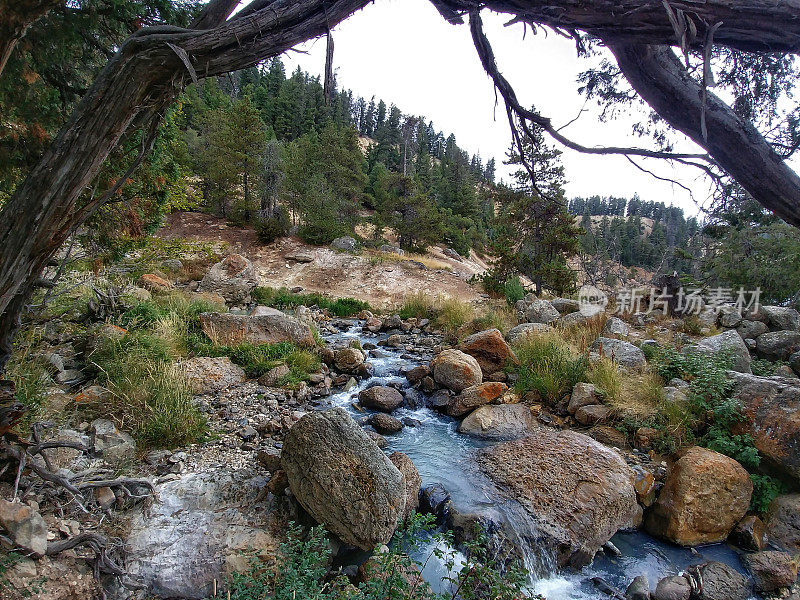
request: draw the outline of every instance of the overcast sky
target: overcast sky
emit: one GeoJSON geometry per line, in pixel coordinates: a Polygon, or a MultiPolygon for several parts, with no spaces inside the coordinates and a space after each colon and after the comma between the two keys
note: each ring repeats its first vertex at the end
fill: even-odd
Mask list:
{"type": "MultiPolygon", "coordinates": [[[[467,26],[453,26],[444,21],[428,0],[378,0],[334,29],[335,50],[334,61],[339,85],[369,99],[372,95],[394,103],[406,114],[425,115],[439,131],[456,134],[457,143],[471,153],[479,153],[485,161],[494,156],[500,166],[511,139],[502,99],[495,110],[495,92],[477,57],[467,26]]],[[[529,28],[524,40],[522,25],[503,27],[509,16],[483,12],[486,33],[493,45],[501,72],[511,81],[523,106],[533,104],[559,127],[575,118],[584,106],[584,98],[577,93],[577,76],[589,63],[576,57],[574,42],[554,34],[533,36],[529,28]]],[[[613,195],[630,197],[637,192],[643,199],[681,206],[688,214],[695,214],[698,208],[685,190],[640,172],[623,157],[585,155],[565,149],[563,157],[568,181],[567,196],[613,195]]],[[[597,105],[590,101],[580,119],[562,132],[585,145],[647,145],[650,141],[633,136],[631,126],[644,112],[624,117],[612,123],[599,122],[597,105]]],[[[708,184],[692,168],[673,169],[667,162],[656,160],[639,160],[642,165],[660,175],[675,178],[693,190],[695,201],[704,202],[708,194],[708,184]]],[[[308,54],[290,52],[284,57],[289,73],[298,65],[312,74],[324,72],[325,43],[322,38],[299,47],[308,54]]],[[[699,149],[687,140],[678,147],[693,152],[699,149]]],[[[500,167],[500,176],[508,171],[500,167]]]]}

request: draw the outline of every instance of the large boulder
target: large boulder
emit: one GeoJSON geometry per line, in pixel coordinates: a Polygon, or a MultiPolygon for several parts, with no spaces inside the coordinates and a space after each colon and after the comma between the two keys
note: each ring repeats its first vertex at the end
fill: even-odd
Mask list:
{"type": "Polygon", "coordinates": [[[403,475],[405,483],[405,508],[402,514],[402,520],[405,522],[416,511],[419,506],[419,496],[421,485],[421,478],[413,462],[406,454],[399,452],[394,452],[387,457],[397,468],[403,475]]]}
{"type": "MultiPolygon", "coordinates": [[[[216,583],[234,572],[241,572],[248,567],[247,552],[255,551],[261,558],[274,557],[278,551],[280,540],[277,534],[286,527],[278,512],[267,509],[268,504],[258,502],[264,481],[247,474],[247,470],[216,469],[199,473],[190,473],[156,486],[157,494],[147,508],[131,515],[125,546],[126,579],[146,592],[145,597],[201,600],[212,596],[216,583]]],[[[110,595],[113,598],[131,598],[130,591],[110,595]]],[[[58,598],[90,598],[70,595],[58,598]]]]}
{"type": "Polygon", "coordinates": [[[748,510],[753,489],[753,485],[748,473],[740,464],[733,459],[716,452],[700,447],[692,447],[672,466],[659,497],[645,522],[647,530],[651,533],[680,545],[689,546],[723,541],[748,510]]]}
{"type": "Polygon", "coordinates": [[[748,433],[752,438],[755,446],[770,465],[784,474],[800,482],[800,380],[775,377],[764,377],[728,372],[734,383],[732,397],[738,400],[744,417],[737,430],[740,433],[748,433]]]}
{"type": "Polygon", "coordinates": [[[504,404],[500,405],[485,405],[473,411],[462,421],[458,428],[460,433],[488,440],[514,440],[529,434],[536,426],[536,421],[531,412],[530,408],[522,404],[504,404]]]}
{"type": "Polygon", "coordinates": [[[796,310],[788,307],[770,306],[762,306],[763,313],[766,315],[768,326],[775,331],[783,330],[792,331],[797,331],[800,327],[800,313],[796,310]]]}
{"type": "Polygon", "coordinates": [[[506,384],[498,382],[487,382],[465,388],[459,395],[454,397],[447,407],[447,412],[450,416],[457,417],[462,417],[478,407],[488,404],[501,397],[509,389],[506,384]]]}
{"type": "Polygon", "coordinates": [[[435,357],[430,364],[434,379],[440,385],[457,393],[471,386],[481,383],[483,376],[480,365],[475,358],[459,350],[451,349],[442,352],[435,357]]]}
{"type": "Polygon", "coordinates": [[[720,334],[702,339],[696,345],[692,347],[693,350],[701,353],[714,355],[726,352],[730,355],[732,362],[731,368],[735,371],[746,373],[751,373],[750,364],[751,360],[749,351],[741,336],[734,330],[729,330],[720,334]]]}
{"type": "Polygon", "coordinates": [[[477,456],[479,464],[510,502],[518,504],[542,545],[554,552],[559,566],[581,566],[590,562],[596,551],[620,529],[631,525],[640,510],[636,500],[633,471],[617,453],[585,435],[569,430],[559,431],[548,428],[537,428],[530,436],[514,441],[504,442],[480,451],[477,456]]]}
{"type": "Polygon", "coordinates": [[[756,351],[759,356],[771,360],[787,360],[794,353],[800,350],[800,331],[777,331],[764,333],[756,338],[756,351]]]}
{"type": "Polygon", "coordinates": [[[695,587],[698,591],[692,596],[698,600],[748,600],[751,596],[752,590],[748,579],[727,564],[715,561],[711,561],[698,565],[694,565],[687,569],[688,576],[692,578],[696,584],[695,587]]]}
{"type": "Polygon", "coordinates": [[[766,324],[760,321],[742,320],[739,324],[736,329],[740,336],[744,339],[755,339],[768,331],[768,328],[766,324]]]}
{"type": "Polygon", "coordinates": [[[768,508],[766,518],[767,534],[771,543],[788,552],[794,554],[800,553],[800,494],[780,495],[772,501],[768,508]]]}
{"type": "Polygon", "coordinates": [[[283,314],[262,315],[258,316],[240,315],[228,313],[201,313],[200,318],[201,328],[206,335],[216,343],[223,345],[236,345],[244,342],[252,344],[274,344],[284,342],[289,342],[302,346],[312,347],[316,345],[311,329],[308,325],[291,316],[283,314]]]}
{"type": "Polygon", "coordinates": [[[791,586],[796,582],[798,574],[798,563],[790,554],[778,551],[761,551],[743,555],[743,561],[753,578],[756,591],[764,593],[775,592],[782,588],[791,586]]]}
{"type": "Polygon", "coordinates": [[[631,343],[613,338],[600,337],[592,343],[590,349],[598,352],[602,355],[612,359],[619,364],[623,366],[636,368],[646,365],[646,359],[643,351],[639,348],[631,343]]]}
{"type": "Polygon", "coordinates": [[[399,518],[404,515],[406,506],[406,482],[404,476],[342,407],[323,412],[309,413],[300,419],[290,430],[285,439],[281,455],[281,462],[288,479],[290,489],[298,501],[314,519],[323,524],[347,544],[366,550],[372,550],[378,545],[387,543],[391,539],[399,518]]]}
{"type": "Polygon", "coordinates": [[[360,405],[366,408],[376,410],[387,413],[390,413],[401,406],[405,400],[403,396],[396,388],[385,386],[374,386],[360,392],[358,397],[360,405]]]}
{"type": "Polygon", "coordinates": [[[363,352],[357,348],[350,347],[337,350],[334,355],[334,363],[337,369],[340,371],[351,373],[356,371],[365,361],[365,357],[363,352]]]}
{"type": "Polygon", "coordinates": [[[527,322],[548,324],[560,319],[560,313],[548,300],[534,299],[526,305],[525,314],[525,318],[527,322]]]}
{"type": "Polygon", "coordinates": [[[653,594],[653,600],[689,600],[692,590],[691,585],[685,577],[674,575],[665,577],[658,581],[656,588],[653,594]]]}
{"type": "Polygon", "coordinates": [[[628,324],[618,317],[613,316],[608,318],[603,328],[603,333],[616,336],[627,336],[630,332],[628,324]]]}
{"type": "Polygon", "coordinates": [[[491,329],[468,336],[460,345],[460,350],[475,358],[484,373],[489,374],[503,370],[508,362],[517,362],[517,358],[512,350],[498,329],[491,329]]]}
{"type": "Polygon", "coordinates": [[[580,311],[580,304],[577,300],[558,297],[550,301],[552,306],[561,314],[564,315],[580,311]]]}
{"type": "Polygon", "coordinates": [[[207,292],[220,294],[229,304],[243,304],[249,301],[251,292],[259,283],[252,262],[240,254],[231,254],[221,261],[213,265],[201,281],[198,287],[198,292],[207,292]]]}
{"type": "Polygon", "coordinates": [[[528,337],[538,335],[552,330],[552,326],[544,323],[522,323],[509,330],[506,337],[510,344],[516,344],[528,337]]]}
{"type": "Polygon", "coordinates": [[[245,381],[246,377],[245,371],[240,367],[232,362],[229,357],[196,357],[185,360],[182,365],[189,385],[194,394],[207,394],[222,390],[245,381]]]}

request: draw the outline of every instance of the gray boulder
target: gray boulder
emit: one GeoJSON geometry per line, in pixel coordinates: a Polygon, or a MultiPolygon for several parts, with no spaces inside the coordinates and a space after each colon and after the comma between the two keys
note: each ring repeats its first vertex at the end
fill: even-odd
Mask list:
{"type": "Polygon", "coordinates": [[[785,331],[798,331],[800,328],[800,313],[796,310],[792,308],[775,306],[763,306],[762,309],[767,318],[768,324],[771,330],[776,331],[784,330],[785,331]]]}
{"type": "Polygon", "coordinates": [[[753,577],[755,590],[762,593],[771,593],[792,585],[797,581],[798,571],[798,563],[790,554],[778,551],[761,551],[750,554],[743,554],[743,562],[753,577]]]}
{"type": "Polygon", "coordinates": [[[0,497],[0,525],[8,532],[15,545],[42,557],[45,553],[47,548],[47,537],[48,531],[45,521],[38,512],[26,504],[19,502],[10,502],[0,497]]]}
{"type": "Polygon", "coordinates": [[[742,338],[746,340],[749,339],[755,339],[769,330],[765,323],[760,321],[742,320],[737,327],[737,331],[742,338]]]}
{"type": "Polygon", "coordinates": [[[564,298],[555,298],[554,300],[550,301],[553,307],[557,310],[563,315],[578,312],[580,308],[580,303],[576,300],[564,298]]]}
{"type": "Polygon", "coordinates": [[[405,255],[405,251],[398,247],[386,244],[380,246],[379,251],[387,253],[392,253],[401,256],[405,255]]]}
{"type": "Polygon", "coordinates": [[[483,439],[494,440],[514,440],[529,434],[536,426],[536,421],[528,407],[522,404],[505,404],[501,405],[487,405],[479,407],[467,416],[457,428],[460,433],[483,439]]]}
{"type": "Polygon", "coordinates": [[[603,328],[603,333],[610,335],[614,335],[627,336],[629,333],[629,326],[620,318],[612,316],[608,318],[603,328]]]}
{"type": "Polygon", "coordinates": [[[754,445],[771,468],[778,470],[784,475],[800,481],[800,384],[797,380],[778,377],[764,377],[728,372],[735,385],[731,396],[739,402],[744,418],[739,428],[752,437],[754,445]]]}
{"type": "MultiPolygon", "coordinates": [[[[201,473],[191,473],[156,487],[157,493],[151,506],[132,515],[125,545],[126,579],[147,591],[147,597],[191,599],[211,598],[215,581],[221,581],[232,571],[242,571],[248,567],[245,551],[254,550],[262,556],[274,556],[280,542],[272,532],[279,523],[271,523],[272,513],[256,503],[264,481],[240,478],[226,469],[201,473]],[[243,511],[242,506],[253,509],[243,511]]],[[[111,597],[128,598],[130,592],[122,592],[111,597]]]]}
{"type": "Polygon", "coordinates": [[[643,351],[631,343],[613,338],[600,337],[592,343],[590,349],[612,359],[623,366],[635,368],[644,366],[647,362],[643,351]]]}
{"type": "Polygon", "coordinates": [[[405,483],[405,508],[402,514],[402,520],[405,522],[416,511],[419,506],[419,499],[421,484],[421,478],[415,466],[411,460],[406,454],[399,452],[394,452],[387,457],[397,468],[402,473],[405,483]]]}
{"type": "Polygon", "coordinates": [[[741,336],[735,330],[729,330],[720,334],[702,339],[696,345],[691,348],[695,351],[710,354],[718,354],[724,352],[729,352],[733,363],[731,368],[735,371],[746,373],[751,373],[750,364],[751,360],[749,351],[741,336]]]}
{"type": "Polygon", "coordinates": [[[104,419],[97,419],[91,423],[90,430],[94,451],[110,462],[116,463],[126,459],[135,457],[136,445],[134,440],[129,434],[119,431],[112,421],[104,419]]]}
{"type": "Polygon", "coordinates": [[[649,582],[646,575],[640,575],[636,577],[626,589],[625,594],[625,600],[650,600],[651,598],[649,582]]]}
{"type": "Polygon", "coordinates": [[[714,560],[703,564],[690,567],[687,572],[698,584],[699,593],[697,595],[698,600],[749,600],[752,590],[749,581],[732,567],[726,564],[714,560]]]}
{"type": "Polygon", "coordinates": [[[529,336],[536,335],[552,330],[552,326],[542,323],[524,323],[514,327],[507,333],[506,338],[510,344],[517,344],[529,336]]]}
{"type": "Polygon", "coordinates": [[[770,542],[779,548],[793,554],[800,553],[800,494],[789,494],[779,496],[772,501],[768,508],[766,518],[767,533],[770,542]]]}
{"type": "Polygon", "coordinates": [[[756,339],[756,351],[759,356],[771,360],[786,360],[794,353],[800,350],[800,331],[792,331],[787,330],[783,331],[768,332],[761,335],[756,339]]]}
{"type": "Polygon", "coordinates": [[[194,394],[206,394],[229,388],[246,380],[245,370],[232,362],[229,357],[195,357],[185,360],[182,364],[189,386],[194,394]]]}
{"type": "Polygon", "coordinates": [[[243,304],[249,301],[251,292],[259,283],[252,262],[240,254],[231,254],[220,262],[213,265],[200,283],[197,291],[215,293],[220,295],[230,304],[243,304]]]}
{"type": "Polygon", "coordinates": [[[567,410],[570,414],[574,414],[581,407],[599,403],[594,385],[587,383],[577,383],[573,388],[567,410]]]}
{"type": "Polygon", "coordinates": [[[335,239],[331,242],[330,246],[332,249],[349,252],[355,252],[357,248],[357,244],[356,240],[352,237],[348,236],[344,236],[335,239]]]}
{"type": "Polygon", "coordinates": [[[404,514],[406,505],[406,482],[404,476],[368,436],[341,407],[326,411],[307,414],[294,425],[286,436],[281,455],[281,463],[287,475],[290,489],[298,501],[311,515],[346,543],[364,550],[372,550],[378,545],[387,543],[391,539],[399,518],[404,514]]]}
{"type": "Polygon", "coordinates": [[[311,329],[308,325],[291,316],[283,314],[275,314],[256,316],[242,315],[227,313],[201,313],[200,318],[201,328],[206,335],[218,344],[227,345],[235,345],[245,342],[253,344],[274,344],[284,342],[290,342],[302,346],[310,347],[316,345],[311,329]]]}
{"type": "Polygon", "coordinates": [[[653,600],[688,600],[691,596],[691,586],[689,582],[685,577],[679,576],[668,576],[660,580],[653,595],[653,600]]]}
{"type": "Polygon", "coordinates": [[[543,323],[548,324],[560,319],[560,312],[547,300],[535,299],[526,305],[525,318],[527,322],[536,323],[543,323]]]}
{"type": "Polygon", "coordinates": [[[580,311],[569,313],[558,319],[557,323],[564,327],[569,327],[577,325],[581,325],[588,322],[589,318],[580,311]]]}
{"type": "Polygon", "coordinates": [[[361,391],[358,396],[359,402],[363,407],[387,413],[389,413],[403,405],[404,399],[403,395],[396,388],[385,386],[375,386],[361,391]]]}

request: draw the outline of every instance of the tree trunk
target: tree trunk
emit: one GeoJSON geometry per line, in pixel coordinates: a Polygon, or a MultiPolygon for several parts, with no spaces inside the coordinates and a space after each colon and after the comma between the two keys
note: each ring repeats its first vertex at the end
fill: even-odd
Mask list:
{"type": "Polygon", "coordinates": [[[632,44],[607,43],[626,78],[639,95],[663,118],[674,128],[684,133],[702,147],[761,204],[792,225],[800,227],[800,178],[775,152],[769,144],[750,122],[740,118],[714,94],[708,92],[705,107],[705,115],[708,135],[705,141],[701,131],[701,115],[703,111],[702,86],[690,76],[673,51],[667,47],[632,44]]]}

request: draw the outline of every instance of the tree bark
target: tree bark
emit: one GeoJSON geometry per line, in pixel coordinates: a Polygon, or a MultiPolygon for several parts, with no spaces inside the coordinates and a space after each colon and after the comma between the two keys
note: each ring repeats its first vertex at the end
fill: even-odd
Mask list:
{"type": "Polygon", "coordinates": [[[703,138],[701,127],[701,115],[704,111],[702,86],[690,76],[676,55],[669,47],[607,42],[626,78],[639,95],[663,118],[673,127],[682,132],[702,147],[706,148],[715,161],[733,177],[761,204],[792,225],[800,228],[800,177],[789,167],[751,123],[738,117],[731,108],[711,92],[707,92],[705,111],[708,139],[703,138]]]}
{"type": "Polygon", "coordinates": [[[16,44],[25,34],[29,27],[53,8],[63,3],[63,0],[0,0],[0,75],[1,75],[16,44]]]}
{"type": "MultiPolygon", "coordinates": [[[[580,30],[608,41],[657,45],[674,45],[680,42],[679,37],[662,0],[513,0],[492,0],[482,3],[470,0],[437,0],[435,4],[447,6],[454,10],[468,11],[477,8],[479,4],[494,11],[514,14],[520,21],[567,30],[580,30]]],[[[753,0],[667,0],[674,15],[680,11],[693,25],[686,25],[687,42],[691,46],[702,47],[709,28],[721,22],[722,26],[714,33],[714,43],[745,51],[787,52],[794,53],[800,51],[800,4],[795,1],[753,0]]]]}

